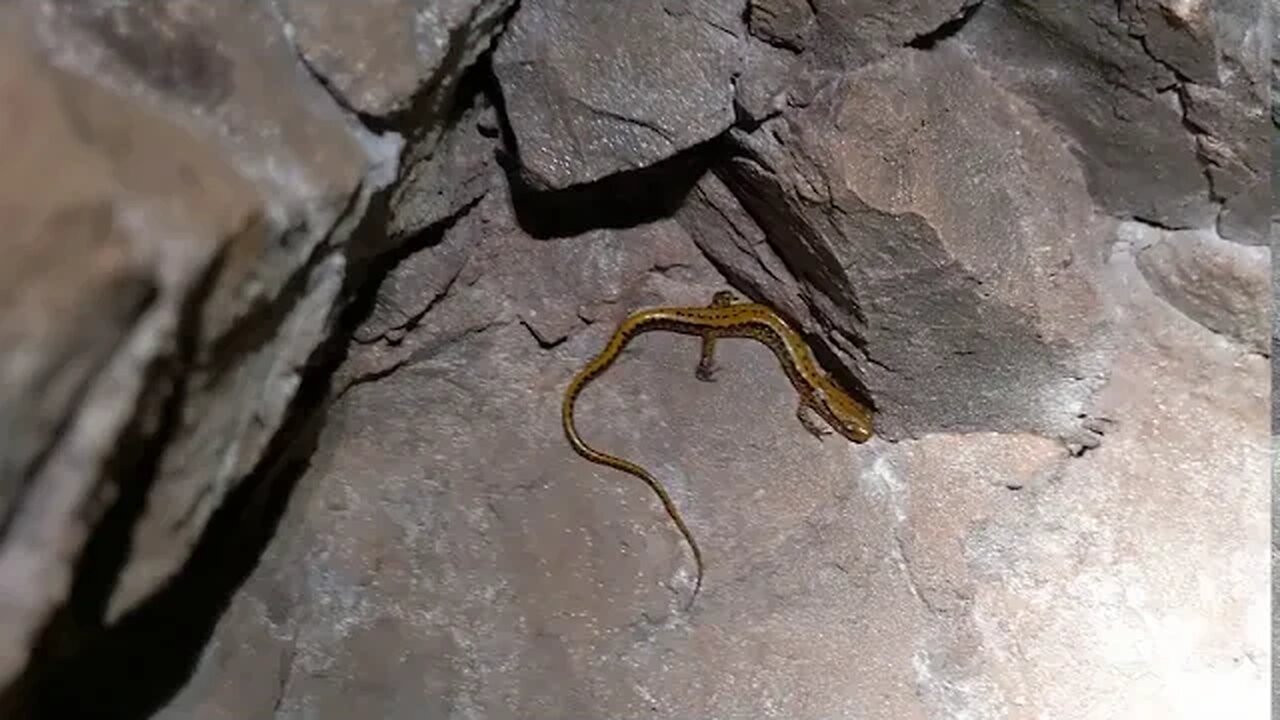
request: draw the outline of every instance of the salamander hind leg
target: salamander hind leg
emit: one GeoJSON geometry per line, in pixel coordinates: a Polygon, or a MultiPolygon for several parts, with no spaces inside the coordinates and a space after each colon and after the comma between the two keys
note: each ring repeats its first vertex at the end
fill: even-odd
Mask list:
{"type": "MultiPolygon", "coordinates": [[[[697,378],[705,382],[714,382],[717,368],[714,358],[716,338],[709,333],[702,336],[702,343],[700,355],[700,361],[694,374],[697,378]]],[[[709,306],[713,308],[723,308],[732,305],[734,301],[734,297],[731,291],[718,291],[713,296],[709,306]]]]}
{"type": "Polygon", "coordinates": [[[816,413],[809,403],[802,398],[797,407],[796,415],[801,423],[808,432],[821,440],[832,433],[832,431],[820,424],[815,416],[816,413]]]}

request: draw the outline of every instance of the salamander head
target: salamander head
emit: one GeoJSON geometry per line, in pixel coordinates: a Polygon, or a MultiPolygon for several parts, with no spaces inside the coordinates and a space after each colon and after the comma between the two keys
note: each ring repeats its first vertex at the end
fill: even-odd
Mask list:
{"type": "Polygon", "coordinates": [[[851,441],[860,443],[869,440],[873,432],[872,416],[869,409],[839,388],[829,384],[820,394],[829,414],[828,421],[836,431],[851,441]]]}

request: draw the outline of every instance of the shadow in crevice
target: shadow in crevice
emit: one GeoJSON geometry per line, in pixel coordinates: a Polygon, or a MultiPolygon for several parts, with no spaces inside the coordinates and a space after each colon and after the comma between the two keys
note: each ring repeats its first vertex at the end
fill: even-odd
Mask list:
{"type": "Polygon", "coordinates": [[[917,36],[906,42],[903,46],[921,50],[928,50],[934,48],[941,42],[957,35],[975,15],[982,6],[982,0],[977,0],[974,4],[961,8],[956,16],[933,29],[917,36]]]}
{"type": "Polygon", "coordinates": [[[486,67],[482,81],[498,118],[501,143],[497,161],[507,177],[514,214],[521,228],[531,236],[541,240],[568,237],[599,229],[624,229],[671,217],[683,204],[686,198],[710,167],[718,138],[696,145],[649,166],[617,172],[595,181],[558,189],[541,188],[520,165],[518,143],[509,122],[506,104],[491,67],[486,67]]]}
{"type": "MultiPolygon", "coordinates": [[[[264,451],[259,465],[230,492],[213,514],[183,568],[160,589],[109,627],[103,623],[106,608],[130,553],[132,535],[152,493],[163,452],[180,423],[186,397],[185,378],[192,365],[200,306],[196,301],[187,311],[180,351],[152,368],[152,413],[139,409],[134,426],[124,434],[107,471],[119,493],[88,541],[75,567],[69,598],[45,626],[22,676],[0,692],[0,717],[36,719],[90,718],[144,720],[166,705],[192,676],[200,657],[231,600],[260,560],[316,447],[331,395],[333,374],[346,357],[350,332],[371,308],[380,279],[404,254],[389,253],[352,266],[342,295],[346,300],[336,330],[313,354],[313,364],[301,371],[302,383],[281,426],[264,451]],[[160,392],[166,378],[173,386],[160,392]]],[[[349,242],[359,246],[360,238],[385,233],[385,213],[368,213],[349,242]]],[[[432,232],[410,244],[415,248],[436,240],[432,232]]],[[[305,275],[321,266],[314,261],[305,275]]]]}
{"type": "Polygon", "coordinates": [[[265,460],[227,496],[210,520],[183,569],[161,589],[109,627],[102,624],[107,605],[129,556],[132,533],[141,517],[158,474],[161,454],[180,422],[185,396],[185,371],[191,358],[195,324],[184,323],[184,350],[154,371],[174,382],[155,413],[140,412],[109,465],[108,477],[115,478],[120,492],[78,559],[68,601],[47,624],[24,674],[0,698],[4,717],[48,719],[83,718],[138,720],[152,716],[186,683],[233,594],[252,571],[281,517],[291,491],[314,449],[332,364],[307,374],[294,407],[264,454],[265,460]]]}
{"type": "MultiPolygon", "coordinates": [[[[296,429],[276,435],[279,442],[267,451],[268,462],[233,490],[213,515],[187,564],[166,586],[109,628],[78,634],[88,636],[66,657],[49,657],[46,663],[32,663],[32,668],[43,671],[25,685],[30,704],[28,717],[51,720],[55,718],[103,718],[113,720],[144,720],[165,706],[190,678],[202,652],[232,598],[254,567],[274,532],[296,482],[305,469],[317,435],[319,412],[296,419],[311,426],[307,431],[296,429]]],[[[52,624],[46,634],[72,631],[61,617],[52,624]]],[[[62,614],[74,611],[74,601],[62,614]]]]}
{"type": "Polygon", "coordinates": [[[710,166],[709,144],[702,144],[653,165],[612,175],[597,181],[558,190],[538,190],[525,180],[513,158],[504,154],[499,160],[507,175],[516,218],[522,229],[535,238],[546,239],[572,236],[599,229],[620,229],[633,227],[673,216],[710,166]]]}
{"type": "MultiPolygon", "coordinates": [[[[375,308],[379,287],[391,271],[410,254],[439,243],[450,226],[475,208],[474,202],[395,247],[353,260],[343,284],[341,316],[329,338],[315,351],[288,414],[263,453],[259,465],[229,493],[211,517],[186,564],[165,586],[108,628],[102,622],[105,609],[129,553],[130,537],[150,497],[163,447],[168,444],[184,404],[183,379],[193,351],[190,345],[164,368],[177,384],[164,398],[155,433],[143,428],[129,435],[111,466],[122,492],[88,542],[76,569],[70,599],[48,624],[36,646],[38,650],[21,678],[0,694],[0,717],[33,719],[102,718],[109,720],[145,720],[165,706],[191,677],[222,616],[274,536],[295,487],[304,474],[316,448],[333,392],[334,375],[348,357],[352,334],[375,308]]],[[[386,200],[394,188],[387,188],[371,199],[370,208],[349,241],[349,247],[364,247],[386,234],[386,200]]],[[[193,339],[198,313],[182,326],[193,339]]]]}
{"type": "MultiPolygon", "coordinates": [[[[474,209],[474,202],[447,219],[395,245],[386,242],[389,199],[396,188],[392,185],[373,196],[359,225],[344,247],[349,265],[343,288],[341,316],[329,338],[314,352],[312,364],[301,371],[302,382],[287,414],[253,471],[236,485],[213,514],[181,570],[140,605],[109,626],[104,623],[105,612],[131,554],[132,536],[154,491],[165,449],[179,430],[188,399],[186,381],[196,357],[202,304],[208,299],[220,268],[212,268],[182,317],[178,351],[149,367],[147,391],[130,427],[123,433],[102,481],[118,493],[97,525],[76,562],[69,597],[41,631],[22,675],[0,691],[0,717],[38,719],[89,718],[144,720],[163,708],[192,677],[201,656],[233,598],[260,561],[315,450],[332,395],[334,374],[347,357],[351,334],[376,305],[378,289],[389,272],[408,255],[439,242],[449,226],[474,209]]],[[[483,70],[463,77],[455,103],[464,109],[476,92],[482,92],[483,70]]],[[[326,249],[320,248],[309,266],[281,297],[302,297],[311,273],[321,266],[326,249]]],[[[455,106],[448,111],[451,123],[462,114],[455,106]]],[[[222,353],[237,354],[224,346],[222,353]]]]}
{"type": "MultiPolygon", "coordinates": [[[[22,676],[0,694],[0,713],[5,717],[59,718],[72,717],[113,717],[114,704],[80,703],[81,676],[105,676],[120,665],[111,658],[97,658],[98,667],[81,669],[80,660],[93,653],[94,646],[106,633],[102,620],[130,554],[133,529],[146,510],[147,498],[158,476],[163,455],[155,449],[168,444],[181,424],[182,407],[187,395],[187,370],[192,364],[200,331],[201,305],[209,296],[221,269],[221,258],[206,271],[181,313],[175,352],[155,359],[143,372],[146,389],[103,468],[101,502],[110,502],[76,562],[66,603],[55,612],[41,632],[22,676]]],[[[117,679],[122,688],[136,688],[143,682],[134,677],[117,679]]]]}

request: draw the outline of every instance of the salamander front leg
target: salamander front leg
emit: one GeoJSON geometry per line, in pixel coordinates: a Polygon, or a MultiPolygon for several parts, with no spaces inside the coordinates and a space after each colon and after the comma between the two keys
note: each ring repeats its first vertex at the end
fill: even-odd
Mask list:
{"type": "MultiPolygon", "coordinates": [[[[715,382],[714,375],[717,369],[714,357],[716,338],[708,332],[702,336],[702,343],[700,355],[700,361],[695,371],[695,377],[705,382],[715,382]]],[[[719,291],[714,294],[709,307],[716,308],[728,307],[733,304],[734,296],[730,291],[719,291]]]]}
{"type": "Polygon", "coordinates": [[[819,423],[815,417],[815,413],[809,402],[802,398],[797,407],[797,417],[806,430],[820,440],[824,439],[826,435],[830,435],[833,432],[819,423]]]}
{"type": "Polygon", "coordinates": [[[714,374],[717,369],[714,359],[715,338],[709,334],[702,337],[702,343],[699,363],[695,371],[696,378],[705,382],[715,382],[714,374]]]}

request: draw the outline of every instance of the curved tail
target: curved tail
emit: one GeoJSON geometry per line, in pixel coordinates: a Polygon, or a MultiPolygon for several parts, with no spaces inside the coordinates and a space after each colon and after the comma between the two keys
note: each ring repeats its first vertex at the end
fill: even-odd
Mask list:
{"type": "Polygon", "coordinates": [[[566,437],[576,452],[590,461],[616,469],[634,476],[645,482],[659,498],[666,512],[678,529],[691,549],[696,565],[696,577],[695,586],[686,608],[690,607],[700,591],[704,573],[704,564],[700,549],[670,496],[662,484],[639,465],[615,456],[591,448],[579,436],[574,422],[573,411],[576,400],[587,384],[611,365],[629,338],[627,334],[617,333],[603,352],[577,373],[568,386],[562,405],[562,423],[566,437]]]}

